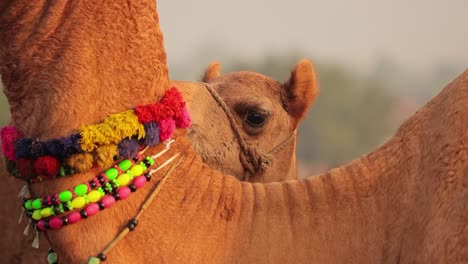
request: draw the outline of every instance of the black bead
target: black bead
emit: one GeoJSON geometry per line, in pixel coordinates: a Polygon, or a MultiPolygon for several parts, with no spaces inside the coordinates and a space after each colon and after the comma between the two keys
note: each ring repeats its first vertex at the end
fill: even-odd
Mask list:
{"type": "Polygon", "coordinates": [[[113,191],[113,193],[117,193],[118,187],[114,182],[111,182],[110,185],[112,187],[113,191]]]}
{"type": "Polygon", "coordinates": [[[99,177],[97,178],[100,184],[103,185],[105,183],[105,179],[101,176],[97,176],[99,177]]]}
{"type": "Polygon", "coordinates": [[[68,218],[69,217],[64,216],[62,217],[61,218],[63,226],[64,225],[68,225],[69,222],[67,221],[69,221],[68,218]]]}
{"type": "Polygon", "coordinates": [[[44,227],[46,230],[50,229],[49,221],[47,220],[45,221],[44,222],[44,227]]]}
{"type": "Polygon", "coordinates": [[[104,203],[103,205],[102,201],[99,201],[98,204],[100,210],[104,210],[105,208],[104,203]]]}
{"type": "Polygon", "coordinates": [[[80,214],[82,218],[86,219],[88,216],[85,210],[83,209],[84,210],[80,210],[80,214]]]}
{"type": "Polygon", "coordinates": [[[60,213],[59,206],[54,206],[53,209],[54,213],[57,215],[61,214],[60,213]]]}
{"type": "Polygon", "coordinates": [[[96,188],[96,183],[92,180],[88,182],[90,186],[92,189],[96,188]]]}
{"type": "Polygon", "coordinates": [[[102,253],[99,253],[97,257],[102,261],[105,261],[106,259],[106,255],[102,253]]]}
{"type": "Polygon", "coordinates": [[[26,215],[28,218],[32,218],[32,216],[33,212],[31,211],[26,211],[26,215]]]}
{"type": "Polygon", "coordinates": [[[138,162],[138,157],[134,157],[131,159],[135,162],[138,162]]]}
{"type": "Polygon", "coordinates": [[[63,203],[63,207],[64,211],[71,211],[69,207],[69,204],[67,203],[63,203]]]}
{"type": "Polygon", "coordinates": [[[109,191],[108,187],[104,185],[103,187],[102,185],[102,189],[106,195],[107,193],[108,195],[109,191]]]}
{"type": "Polygon", "coordinates": [[[129,185],[128,186],[131,191],[132,192],[134,192],[138,189],[136,187],[133,183],[129,185]]]}
{"type": "Polygon", "coordinates": [[[120,195],[118,193],[114,193],[113,196],[114,197],[116,201],[120,200],[120,195]]]}
{"type": "Polygon", "coordinates": [[[146,166],[146,167],[150,167],[151,166],[151,162],[149,160],[145,160],[143,161],[146,166]]]}
{"type": "Polygon", "coordinates": [[[136,227],[138,223],[138,221],[137,220],[133,218],[134,219],[132,219],[128,222],[127,227],[130,231],[133,231],[136,227]]]}
{"type": "Polygon", "coordinates": [[[28,199],[26,198],[22,198],[21,203],[23,207],[24,207],[24,206],[28,199]]]}
{"type": "Polygon", "coordinates": [[[144,176],[146,178],[147,182],[151,180],[151,174],[147,173],[145,173],[144,176]]]}
{"type": "Polygon", "coordinates": [[[53,248],[49,248],[48,250],[48,254],[54,253],[55,251],[54,252],[53,248]]]}

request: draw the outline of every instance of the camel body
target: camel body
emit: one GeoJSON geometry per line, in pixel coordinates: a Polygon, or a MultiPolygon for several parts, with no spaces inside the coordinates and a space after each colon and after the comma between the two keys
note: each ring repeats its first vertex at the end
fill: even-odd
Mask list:
{"type": "MultiPolygon", "coordinates": [[[[370,154],[325,174],[299,181],[265,184],[241,182],[230,176],[226,176],[204,164],[194,151],[184,131],[178,131],[172,153],[180,152],[185,157],[139,222],[138,227],[109,253],[108,258],[112,263],[465,263],[468,259],[466,245],[468,241],[468,176],[467,170],[468,70],[405,123],[388,142],[370,154]]],[[[109,114],[125,110],[137,104],[156,101],[168,87],[167,70],[154,1],[133,1],[123,7],[112,1],[50,3],[46,1],[5,1],[0,6],[1,38],[0,49],[1,73],[12,114],[13,124],[27,135],[44,139],[66,135],[83,125],[97,122],[109,114]]],[[[126,200],[78,224],[47,233],[62,263],[83,263],[101,251],[134,215],[152,188],[146,187],[126,200]]],[[[32,186],[32,195],[37,196],[61,190],[93,177],[100,170],[96,169],[89,172],[32,186]]]]}

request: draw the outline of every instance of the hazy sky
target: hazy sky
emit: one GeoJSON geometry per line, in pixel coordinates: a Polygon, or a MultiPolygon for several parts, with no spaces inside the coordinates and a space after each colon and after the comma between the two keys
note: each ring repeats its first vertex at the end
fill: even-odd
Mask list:
{"type": "Polygon", "coordinates": [[[366,69],[373,65],[379,54],[387,56],[409,67],[430,67],[439,63],[458,64],[468,68],[468,0],[345,0],[340,1],[290,0],[286,1],[270,0],[209,0],[187,1],[166,0],[158,2],[161,26],[164,34],[169,63],[182,63],[194,53],[200,52],[202,45],[206,45],[211,60],[215,59],[221,51],[228,51],[232,56],[257,57],[269,52],[287,53],[299,49],[306,56],[332,60],[354,65],[358,68],[366,69]]]}

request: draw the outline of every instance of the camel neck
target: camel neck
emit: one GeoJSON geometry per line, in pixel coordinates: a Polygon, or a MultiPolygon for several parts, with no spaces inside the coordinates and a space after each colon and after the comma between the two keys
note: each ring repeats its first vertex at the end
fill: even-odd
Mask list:
{"type": "Polygon", "coordinates": [[[105,116],[131,108],[138,104],[154,102],[160,98],[168,85],[168,77],[162,33],[159,28],[155,2],[142,0],[131,1],[126,5],[115,5],[113,1],[40,1],[14,1],[3,3],[0,10],[0,40],[0,60],[2,64],[0,71],[11,111],[13,124],[27,136],[45,139],[66,135],[83,125],[97,123],[105,116]]]}

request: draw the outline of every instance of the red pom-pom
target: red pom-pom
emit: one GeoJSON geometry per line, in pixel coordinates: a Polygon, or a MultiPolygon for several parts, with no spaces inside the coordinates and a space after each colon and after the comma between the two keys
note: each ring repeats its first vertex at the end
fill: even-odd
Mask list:
{"type": "Polygon", "coordinates": [[[60,162],[55,158],[51,156],[45,156],[38,158],[34,163],[34,169],[37,175],[43,176],[46,177],[52,177],[57,175],[60,169],[60,162]]]}
{"type": "Polygon", "coordinates": [[[34,170],[33,165],[31,160],[25,158],[21,158],[16,160],[16,168],[18,171],[20,175],[19,174],[19,178],[24,179],[28,179],[34,176],[34,170]]]}
{"type": "Polygon", "coordinates": [[[155,122],[159,122],[166,119],[171,118],[179,118],[182,114],[182,109],[186,106],[182,96],[178,90],[174,87],[169,89],[159,103],[146,105],[141,105],[136,107],[135,113],[138,117],[140,123],[155,122]]]}

